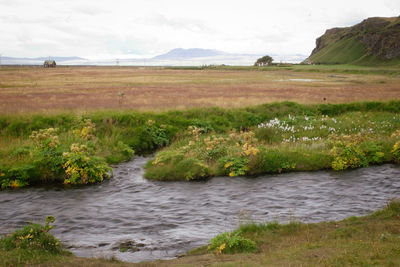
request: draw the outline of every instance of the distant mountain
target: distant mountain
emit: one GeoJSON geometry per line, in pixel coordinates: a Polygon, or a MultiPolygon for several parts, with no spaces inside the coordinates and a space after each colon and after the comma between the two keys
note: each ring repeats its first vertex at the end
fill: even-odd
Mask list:
{"type": "Polygon", "coordinates": [[[178,59],[193,58],[210,57],[228,55],[230,54],[221,51],[208,49],[194,48],[185,49],[181,48],[176,48],[164,54],[153,57],[153,59],[161,59],[165,60],[178,59]]]}
{"type": "Polygon", "coordinates": [[[320,37],[316,41],[316,46],[309,57],[306,61],[314,63],[331,64],[400,64],[400,17],[385,18],[381,17],[374,17],[367,19],[356,25],[350,27],[329,29],[320,37]]]}

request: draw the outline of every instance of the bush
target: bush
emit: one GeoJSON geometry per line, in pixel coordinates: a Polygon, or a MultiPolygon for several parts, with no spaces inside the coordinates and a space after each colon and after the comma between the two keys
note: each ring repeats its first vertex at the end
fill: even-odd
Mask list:
{"type": "Polygon", "coordinates": [[[245,175],[247,170],[248,170],[247,164],[248,162],[248,158],[243,156],[236,157],[232,156],[226,156],[228,157],[224,157],[219,160],[220,168],[225,170],[224,173],[229,175],[231,177],[237,176],[241,176],[245,175]]]}
{"type": "Polygon", "coordinates": [[[365,152],[361,149],[360,144],[362,140],[362,135],[347,135],[345,136],[332,136],[333,142],[333,148],[331,149],[331,153],[334,158],[332,164],[332,168],[335,170],[344,170],[348,168],[353,168],[364,167],[368,166],[368,161],[366,157],[365,152]]]}
{"type": "Polygon", "coordinates": [[[39,224],[30,224],[26,226],[21,229],[16,231],[0,240],[0,247],[2,247],[8,251],[16,249],[39,250],[43,250],[51,253],[58,254],[63,252],[60,241],[48,232],[54,227],[49,224],[54,222],[55,218],[49,215],[46,219],[46,222],[44,226],[39,224]]]}
{"type": "Polygon", "coordinates": [[[210,244],[208,247],[208,251],[213,252],[219,254],[226,254],[241,253],[245,252],[249,253],[257,251],[256,243],[252,240],[245,238],[241,236],[241,231],[236,231],[234,232],[227,232],[219,235],[210,240],[210,244]]]}
{"type": "Polygon", "coordinates": [[[17,166],[10,168],[0,168],[0,181],[1,189],[12,188],[17,188],[22,187],[28,185],[34,181],[39,179],[39,174],[37,169],[34,165],[28,164],[17,166]]]}
{"type": "Polygon", "coordinates": [[[380,145],[376,144],[372,142],[365,142],[360,145],[361,149],[365,152],[366,160],[367,158],[368,163],[373,164],[378,164],[383,162],[384,161],[385,153],[381,151],[383,151],[383,147],[380,145]]]}
{"type": "Polygon", "coordinates": [[[400,141],[397,141],[393,147],[393,150],[391,151],[396,161],[400,163],[400,141]]]}
{"type": "Polygon", "coordinates": [[[63,165],[67,177],[66,177],[63,184],[83,184],[101,182],[105,178],[109,178],[110,176],[111,168],[101,158],[90,155],[87,145],[82,145],[72,144],[69,152],[64,152],[63,155],[66,161],[63,165]]]}
{"type": "Polygon", "coordinates": [[[400,130],[396,130],[392,135],[392,137],[397,139],[398,140],[394,145],[392,150],[391,151],[396,162],[400,163],[400,130]]]}
{"type": "MultiPolygon", "coordinates": [[[[31,152],[32,157],[35,158],[33,162],[42,180],[55,179],[65,176],[62,169],[63,160],[62,151],[58,149],[59,145],[58,128],[49,128],[47,129],[41,129],[38,131],[33,131],[30,136],[30,139],[33,140],[34,146],[33,150],[31,152]]],[[[37,181],[30,181],[33,182],[39,182],[37,181]]]]}

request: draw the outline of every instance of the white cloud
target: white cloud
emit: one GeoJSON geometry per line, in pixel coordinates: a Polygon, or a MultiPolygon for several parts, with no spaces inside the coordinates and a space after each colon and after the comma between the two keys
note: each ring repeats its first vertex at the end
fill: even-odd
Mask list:
{"type": "Polygon", "coordinates": [[[9,56],[18,56],[75,55],[85,57],[91,56],[132,54],[145,55],[155,55],[177,47],[195,47],[208,48],[237,53],[309,54],[315,45],[315,39],[324,33],[327,28],[350,26],[372,16],[398,16],[400,12],[400,2],[396,0],[373,1],[351,0],[322,1],[312,0],[295,1],[283,0],[279,1],[261,0],[238,1],[234,0],[205,0],[201,1],[173,0],[126,1],[122,0],[44,0],[40,1],[20,0],[0,0],[0,53],[9,56]]]}

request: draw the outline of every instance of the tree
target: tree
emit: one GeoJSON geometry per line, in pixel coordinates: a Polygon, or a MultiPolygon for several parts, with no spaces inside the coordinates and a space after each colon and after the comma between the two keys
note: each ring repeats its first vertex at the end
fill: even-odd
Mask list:
{"type": "Polygon", "coordinates": [[[267,56],[262,57],[258,59],[257,60],[254,64],[254,66],[259,66],[270,65],[272,63],[273,59],[273,58],[267,55],[267,56]]]}

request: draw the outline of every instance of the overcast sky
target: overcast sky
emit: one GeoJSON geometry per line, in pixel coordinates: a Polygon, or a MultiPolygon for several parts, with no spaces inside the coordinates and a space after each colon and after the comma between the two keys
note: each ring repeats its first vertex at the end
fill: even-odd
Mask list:
{"type": "Polygon", "coordinates": [[[400,0],[303,0],[299,1],[289,0],[128,0],[6,0],[0,0],[0,53],[4,56],[26,57],[53,56],[79,56],[89,58],[144,56],[162,54],[174,48],[205,48],[234,53],[271,54],[310,54],[315,45],[315,39],[324,33],[327,28],[350,26],[360,22],[367,17],[376,16],[400,16],[400,0]]]}

